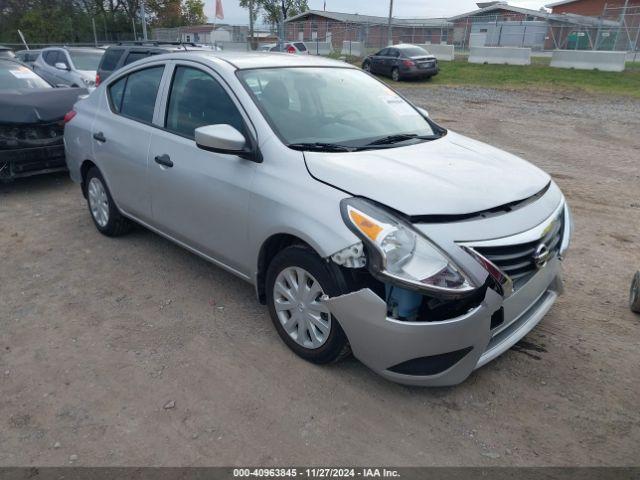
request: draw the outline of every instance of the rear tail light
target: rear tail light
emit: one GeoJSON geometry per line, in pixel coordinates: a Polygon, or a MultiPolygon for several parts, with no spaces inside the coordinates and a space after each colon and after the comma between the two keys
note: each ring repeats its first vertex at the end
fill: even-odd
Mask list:
{"type": "Polygon", "coordinates": [[[63,119],[63,123],[65,124],[69,122],[75,117],[77,113],[75,110],[72,110],[65,114],[65,115],[63,119]]]}
{"type": "Polygon", "coordinates": [[[291,45],[287,46],[287,52],[291,54],[295,54],[296,53],[296,49],[292,46],[291,45]]]}
{"type": "Polygon", "coordinates": [[[101,81],[100,76],[99,74],[96,74],[95,81],[95,86],[98,87],[101,81]]]}
{"type": "Polygon", "coordinates": [[[407,67],[411,67],[415,66],[415,62],[411,60],[405,59],[407,60],[403,60],[403,65],[407,67]]]}

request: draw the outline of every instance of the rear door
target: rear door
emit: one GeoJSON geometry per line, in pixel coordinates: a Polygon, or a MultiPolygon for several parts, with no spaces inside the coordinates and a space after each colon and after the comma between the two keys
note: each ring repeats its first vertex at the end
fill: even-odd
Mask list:
{"type": "Polygon", "coordinates": [[[164,114],[160,119],[163,129],[156,129],[152,135],[149,153],[149,180],[151,188],[154,225],[175,239],[241,273],[241,265],[246,264],[247,220],[250,190],[257,164],[235,155],[210,152],[197,147],[194,138],[194,130],[202,125],[229,124],[239,130],[248,138],[253,134],[236,98],[212,69],[186,61],[176,61],[164,102],[164,114]]]}
{"type": "Polygon", "coordinates": [[[147,178],[149,141],[155,128],[153,123],[158,95],[165,68],[164,63],[147,65],[126,75],[115,78],[107,86],[93,124],[92,137],[94,157],[103,174],[116,203],[124,212],[145,222],[151,222],[151,201],[147,178]]]}

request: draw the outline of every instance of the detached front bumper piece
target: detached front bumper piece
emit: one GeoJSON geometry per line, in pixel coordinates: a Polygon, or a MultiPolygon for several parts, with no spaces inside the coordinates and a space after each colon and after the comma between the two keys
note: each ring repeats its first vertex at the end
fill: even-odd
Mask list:
{"type": "Polygon", "coordinates": [[[464,315],[443,321],[425,322],[406,322],[387,317],[387,303],[368,288],[341,296],[323,299],[331,312],[338,320],[349,340],[354,356],[374,371],[389,380],[404,384],[423,386],[449,386],[462,382],[476,369],[492,360],[510,348],[529,332],[550,309],[561,290],[560,259],[554,258],[506,300],[492,289],[488,289],[482,303],[464,315]]]}

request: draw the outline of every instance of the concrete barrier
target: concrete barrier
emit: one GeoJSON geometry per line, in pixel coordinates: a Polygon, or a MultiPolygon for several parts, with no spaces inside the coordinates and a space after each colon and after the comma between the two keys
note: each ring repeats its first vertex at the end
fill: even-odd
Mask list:
{"type": "Polygon", "coordinates": [[[243,51],[249,51],[249,46],[248,42],[215,42],[224,51],[238,52],[243,51]]]}
{"type": "Polygon", "coordinates": [[[359,57],[365,57],[365,50],[364,46],[362,42],[343,41],[341,55],[347,55],[359,57]]]}
{"type": "Polygon", "coordinates": [[[327,55],[331,54],[332,50],[333,50],[331,42],[319,42],[307,41],[303,42],[311,55],[327,55]]]}
{"type": "Polygon", "coordinates": [[[621,72],[625,70],[626,52],[610,51],[591,51],[569,50],[554,50],[552,56],[551,67],[560,68],[571,68],[583,70],[595,70],[615,72],[621,72]]]}
{"type": "Polygon", "coordinates": [[[468,63],[491,64],[526,65],[531,65],[531,48],[502,47],[471,47],[468,63]]]}
{"type": "Polygon", "coordinates": [[[450,61],[454,60],[455,54],[453,45],[439,44],[421,44],[417,45],[423,48],[436,57],[437,60],[442,61],[450,61]]]}

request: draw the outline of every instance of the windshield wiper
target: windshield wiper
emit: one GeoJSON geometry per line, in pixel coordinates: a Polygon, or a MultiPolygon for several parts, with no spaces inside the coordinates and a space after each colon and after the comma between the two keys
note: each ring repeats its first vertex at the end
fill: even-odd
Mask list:
{"type": "Polygon", "coordinates": [[[299,143],[287,144],[288,147],[296,150],[307,151],[314,151],[337,152],[351,152],[355,150],[354,148],[343,145],[328,143],[315,142],[313,143],[299,143]]]}
{"type": "Polygon", "coordinates": [[[421,136],[414,134],[407,133],[405,134],[398,134],[386,136],[373,141],[364,146],[369,147],[380,145],[388,145],[408,140],[416,139],[423,140],[433,140],[439,138],[438,136],[434,135],[425,136],[421,136]]]}

